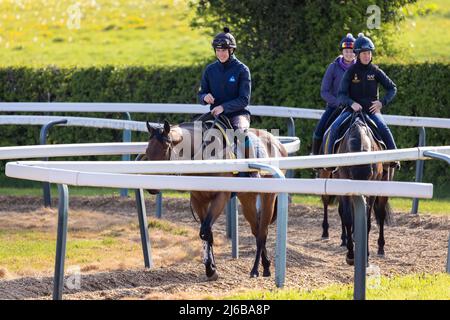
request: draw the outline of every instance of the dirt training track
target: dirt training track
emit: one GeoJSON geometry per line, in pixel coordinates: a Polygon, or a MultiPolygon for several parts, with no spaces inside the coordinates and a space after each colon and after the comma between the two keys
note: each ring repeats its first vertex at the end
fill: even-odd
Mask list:
{"type": "MultiPolygon", "coordinates": [[[[270,227],[267,249],[272,262],[271,277],[250,278],[249,274],[254,259],[255,243],[248,224],[240,214],[239,220],[239,259],[231,259],[231,242],[225,238],[225,215],[221,216],[213,227],[215,242],[214,250],[220,279],[214,282],[205,281],[204,268],[201,262],[201,242],[198,236],[198,223],[193,220],[187,199],[164,199],[163,219],[188,231],[186,236],[167,237],[163,245],[155,238],[156,231],[150,228],[154,259],[154,269],[144,270],[142,260],[127,268],[112,265],[105,270],[100,267],[91,268],[87,266],[81,268],[81,289],[64,289],[64,299],[127,299],[131,298],[166,299],[189,299],[218,298],[239,292],[257,289],[275,289],[274,272],[275,224],[270,227]],[[191,251],[190,255],[175,261],[171,259],[171,249],[163,248],[167,243],[181,251],[191,251]]],[[[345,248],[340,247],[340,223],[336,208],[332,208],[330,215],[330,241],[321,240],[322,212],[320,208],[292,204],[289,209],[286,282],[285,288],[313,289],[335,283],[352,283],[354,270],[345,263],[345,248]]],[[[418,217],[396,212],[393,216],[391,225],[386,228],[386,257],[376,256],[377,225],[373,220],[370,238],[370,263],[379,267],[382,275],[389,276],[416,273],[444,273],[447,255],[447,244],[450,227],[450,216],[430,216],[424,214],[418,217]]],[[[83,229],[98,231],[120,225],[127,221],[135,221],[132,241],[140,242],[134,198],[124,199],[117,197],[72,197],[70,201],[69,224],[69,243],[71,231],[83,229]],[[90,214],[83,213],[88,209],[90,214]]],[[[57,210],[43,208],[39,197],[12,197],[0,196],[0,231],[5,228],[43,228],[50,232],[56,232],[56,222],[57,210]],[[33,222],[45,221],[40,225],[33,222]]],[[[52,269],[47,269],[39,275],[0,277],[0,299],[47,299],[51,297],[52,287],[52,269]]],[[[147,197],[147,211],[150,217],[155,210],[153,198],[147,197]]],[[[143,254],[138,249],[136,255],[143,254]]]]}

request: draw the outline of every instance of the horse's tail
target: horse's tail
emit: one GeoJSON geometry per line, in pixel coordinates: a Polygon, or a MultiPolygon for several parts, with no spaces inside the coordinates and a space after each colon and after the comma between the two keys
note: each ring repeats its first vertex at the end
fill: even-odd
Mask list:
{"type": "Polygon", "coordinates": [[[377,225],[380,225],[381,220],[384,216],[384,222],[387,226],[391,223],[392,219],[392,209],[389,202],[387,197],[377,197],[374,204],[375,218],[376,216],[377,225]]]}
{"type": "Polygon", "coordinates": [[[278,201],[278,196],[276,196],[275,201],[274,207],[274,211],[271,222],[269,223],[271,224],[275,222],[277,217],[277,213],[278,201]]]}

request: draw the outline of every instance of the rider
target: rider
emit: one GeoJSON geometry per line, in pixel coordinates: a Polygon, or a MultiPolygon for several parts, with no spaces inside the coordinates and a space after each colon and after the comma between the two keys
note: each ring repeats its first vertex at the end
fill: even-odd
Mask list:
{"type": "Polygon", "coordinates": [[[315,129],[313,137],[312,148],[312,154],[315,155],[319,154],[319,153],[327,123],[331,120],[332,115],[336,113],[336,110],[339,106],[337,95],[341,80],[346,70],[355,63],[355,55],[353,51],[353,47],[355,39],[351,33],[349,33],[339,42],[339,48],[343,54],[337,57],[328,67],[323,78],[321,88],[321,98],[326,101],[326,109],[315,129]]]}
{"type": "MultiPolygon", "coordinates": [[[[377,126],[382,139],[386,144],[387,149],[397,149],[393,136],[384,119],[381,113],[381,109],[386,107],[392,101],[396,94],[397,90],[395,83],[377,66],[372,63],[372,55],[375,47],[371,39],[360,33],[354,44],[354,51],[357,56],[357,62],[346,71],[341,82],[338,94],[338,99],[340,104],[346,107],[352,107],[349,111],[345,110],[333,123],[330,128],[328,147],[328,154],[333,153],[333,145],[336,140],[340,125],[352,112],[356,112],[361,110],[368,114],[377,126]],[[379,99],[378,87],[380,83],[386,91],[385,96],[379,99]]],[[[399,168],[399,161],[391,162],[391,167],[395,167],[399,168]]]]}
{"type": "Polygon", "coordinates": [[[248,108],[251,92],[251,78],[249,68],[235,57],[234,53],[237,47],[235,38],[226,26],[221,33],[217,34],[213,39],[212,44],[217,60],[206,67],[201,80],[201,86],[198,93],[198,99],[200,103],[204,105],[209,104],[212,116],[217,116],[223,113],[230,121],[234,129],[247,130],[250,126],[250,112],[248,108]]]}
{"type": "MultiPolygon", "coordinates": [[[[212,44],[217,60],[206,67],[201,80],[201,85],[198,94],[198,99],[200,103],[204,105],[209,104],[212,116],[216,117],[222,114],[228,118],[234,130],[238,130],[246,136],[245,141],[245,149],[248,153],[247,157],[252,158],[256,157],[256,149],[258,145],[258,140],[256,136],[248,131],[250,124],[250,112],[248,106],[250,101],[251,91],[251,77],[249,68],[235,57],[234,53],[237,47],[235,38],[230,32],[229,28],[225,27],[222,32],[216,35],[213,40],[212,44]]],[[[252,172],[250,176],[255,177],[259,177],[258,172],[252,172]]],[[[239,156],[245,157],[244,151],[242,152],[237,151],[239,156]]]]}

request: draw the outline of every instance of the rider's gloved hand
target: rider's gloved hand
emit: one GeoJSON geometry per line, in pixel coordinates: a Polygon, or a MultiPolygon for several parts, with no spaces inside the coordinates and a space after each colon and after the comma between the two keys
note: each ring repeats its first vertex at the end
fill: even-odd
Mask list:
{"type": "Polygon", "coordinates": [[[362,106],[356,102],[354,102],[351,106],[352,109],[356,112],[360,111],[361,109],[362,111],[362,106]]]}

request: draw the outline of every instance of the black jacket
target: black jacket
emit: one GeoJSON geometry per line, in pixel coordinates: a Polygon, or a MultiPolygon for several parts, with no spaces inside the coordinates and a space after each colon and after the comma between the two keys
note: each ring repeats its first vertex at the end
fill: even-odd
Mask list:
{"type": "Polygon", "coordinates": [[[358,59],[357,63],[352,66],[347,70],[342,79],[338,93],[338,99],[341,105],[346,106],[351,106],[355,102],[360,104],[365,112],[369,112],[369,109],[372,104],[372,101],[378,100],[381,102],[384,108],[392,101],[396,94],[397,90],[395,83],[377,66],[370,63],[367,65],[363,65],[358,59]],[[386,95],[379,100],[379,84],[381,84],[386,90],[386,95]]]}

